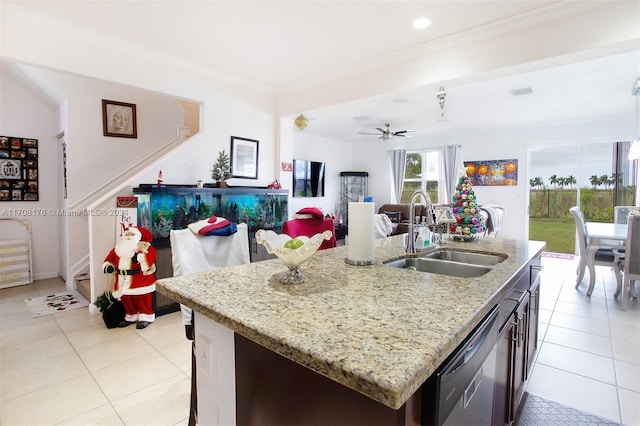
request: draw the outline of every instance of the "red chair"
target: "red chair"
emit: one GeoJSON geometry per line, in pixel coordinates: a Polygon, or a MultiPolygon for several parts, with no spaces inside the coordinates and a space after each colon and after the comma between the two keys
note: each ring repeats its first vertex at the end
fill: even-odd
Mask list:
{"type": "Polygon", "coordinates": [[[321,250],[336,247],[336,239],[333,219],[319,219],[311,218],[309,219],[295,219],[287,221],[283,223],[283,233],[288,235],[294,238],[300,236],[304,236],[311,237],[316,234],[321,233],[327,230],[332,231],[332,237],[328,240],[324,240],[319,248],[321,250]]]}

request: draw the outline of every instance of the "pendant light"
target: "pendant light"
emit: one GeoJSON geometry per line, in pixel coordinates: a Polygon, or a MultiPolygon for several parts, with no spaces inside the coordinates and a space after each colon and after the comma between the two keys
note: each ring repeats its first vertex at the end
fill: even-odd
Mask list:
{"type": "Polygon", "coordinates": [[[443,86],[440,86],[439,90],[436,96],[439,102],[439,104],[441,111],[441,118],[444,119],[444,115],[445,99],[447,95],[447,94],[443,86]]]}
{"type": "Polygon", "coordinates": [[[294,123],[299,130],[301,131],[308,126],[308,119],[301,113],[294,121],[294,123]]]}

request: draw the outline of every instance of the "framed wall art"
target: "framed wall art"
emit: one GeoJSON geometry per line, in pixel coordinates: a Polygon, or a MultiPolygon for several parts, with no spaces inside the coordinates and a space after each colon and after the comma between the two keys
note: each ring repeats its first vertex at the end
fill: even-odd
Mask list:
{"type": "Polygon", "coordinates": [[[233,136],[231,138],[231,173],[232,177],[239,178],[258,179],[258,150],[259,142],[260,141],[233,136]]]}
{"type": "Polygon", "coordinates": [[[103,125],[103,132],[104,136],[130,138],[137,138],[136,105],[134,104],[120,102],[102,99],[103,125]]]}
{"type": "Polygon", "coordinates": [[[0,201],[38,201],[38,139],[4,136],[0,136],[0,201]]]}
{"type": "Polygon", "coordinates": [[[506,160],[494,160],[472,161],[464,162],[466,173],[471,180],[473,186],[517,186],[518,166],[518,159],[508,159],[506,160]]]}

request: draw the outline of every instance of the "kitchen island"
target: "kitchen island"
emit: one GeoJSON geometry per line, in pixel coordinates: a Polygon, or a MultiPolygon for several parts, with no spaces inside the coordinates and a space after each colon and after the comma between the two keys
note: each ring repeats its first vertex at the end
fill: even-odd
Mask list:
{"type": "Polygon", "coordinates": [[[266,424],[280,421],[279,413],[271,417],[269,403],[275,411],[288,412],[290,422],[323,424],[319,413],[335,413],[343,410],[342,404],[356,411],[352,418],[344,412],[345,419],[362,419],[365,412],[372,413],[379,423],[410,424],[420,421],[421,386],[507,293],[518,276],[543,250],[544,242],[483,239],[470,243],[447,241],[441,247],[503,254],[509,256],[482,277],[460,278],[412,271],[389,267],[382,262],[404,256],[403,235],[377,241],[375,251],[376,265],[354,266],[345,263],[346,248],[342,247],[318,252],[300,268],[309,281],[298,285],[281,284],[276,276],[287,268],[277,259],[160,280],[156,284],[159,292],[196,310],[195,331],[198,360],[198,400],[200,424],[266,424]],[[261,375],[281,369],[269,378],[261,375]]]}

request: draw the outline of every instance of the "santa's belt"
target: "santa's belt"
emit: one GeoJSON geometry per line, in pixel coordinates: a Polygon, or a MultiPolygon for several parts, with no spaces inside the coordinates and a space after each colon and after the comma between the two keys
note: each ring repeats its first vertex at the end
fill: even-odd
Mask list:
{"type": "Polygon", "coordinates": [[[118,269],[118,275],[123,275],[123,276],[139,274],[140,272],[140,270],[136,269],[134,270],[118,269]]]}

